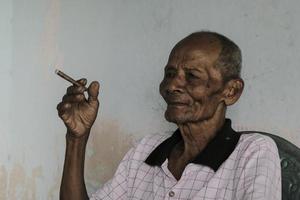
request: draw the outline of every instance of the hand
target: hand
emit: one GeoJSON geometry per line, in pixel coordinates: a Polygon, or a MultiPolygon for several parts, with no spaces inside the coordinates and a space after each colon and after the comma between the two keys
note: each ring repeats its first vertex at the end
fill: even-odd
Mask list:
{"type": "MultiPolygon", "coordinates": [[[[57,105],[58,115],[63,121],[67,128],[67,133],[75,137],[79,137],[83,136],[88,135],[91,128],[97,116],[98,109],[99,105],[98,97],[99,89],[99,84],[96,80],[89,85],[88,90],[88,100],[84,95],[84,87],[78,87],[74,85],[69,87],[61,102],[57,105]]],[[[78,81],[81,85],[85,86],[87,81],[86,79],[81,79],[78,81]]]]}

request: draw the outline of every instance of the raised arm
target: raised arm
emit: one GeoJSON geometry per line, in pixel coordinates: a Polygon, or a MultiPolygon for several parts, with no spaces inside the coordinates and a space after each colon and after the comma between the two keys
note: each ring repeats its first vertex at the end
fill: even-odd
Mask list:
{"type": "MultiPolygon", "coordinates": [[[[85,200],[89,198],[86,189],[84,179],[84,165],[86,145],[88,140],[91,128],[97,116],[99,104],[98,98],[99,88],[99,82],[92,82],[88,88],[88,99],[85,98],[84,93],[84,87],[70,86],[67,91],[62,100],[57,106],[58,114],[63,121],[67,128],[66,141],[66,150],[64,166],[62,180],[60,190],[60,200],[85,200]]],[[[86,85],[86,79],[82,79],[78,81],[81,85],[86,85]]]]}

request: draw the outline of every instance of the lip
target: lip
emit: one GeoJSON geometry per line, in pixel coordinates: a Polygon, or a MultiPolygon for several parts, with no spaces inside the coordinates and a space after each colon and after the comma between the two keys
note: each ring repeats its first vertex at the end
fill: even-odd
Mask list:
{"type": "Polygon", "coordinates": [[[168,106],[186,106],[190,105],[190,101],[189,99],[184,97],[185,96],[173,95],[167,95],[165,96],[164,97],[164,98],[168,106]]]}
{"type": "Polygon", "coordinates": [[[168,106],[186,106],[189,104],[182,102],[168,102],[168,106]]]}

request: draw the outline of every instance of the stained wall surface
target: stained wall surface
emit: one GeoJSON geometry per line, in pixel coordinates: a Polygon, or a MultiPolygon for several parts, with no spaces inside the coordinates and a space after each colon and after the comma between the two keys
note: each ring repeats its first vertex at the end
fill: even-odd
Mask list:
{"type": "Polygon", "coordinates": [[[158,92],[158,86],[163,76],[163,69],[172,46],[189,33],[200,30],[210,30],[219,32],[234,40],[243,50],[243,76],[246,84],[243,96],[238,103],[228,110],[228,114],[237,130],[262,130],[281,136],[300,146],[299,106],[300,72],[299,68],[300,58],[300,27],[297,21],[300,17],[300,2],[296,0],[284,1],[277,0],[253,1],[237,0],[222,1],[214,0],[207,1],[191,0],[126,0],[90,0],[0,0],[0,66],[2,93],[0,100],[0,153],[0,199],[47,200],[57,199],[63,164],[65,145],[65,129],[56,112],[56,105],[60,100],[69,84],[55,75],[54,71],[57,67],[76,78],[86,77],[89,81],[98,80],[101,85],[100,99],[101,108],[89,142],[86,161],[86,180],[89,193],[93,192],[111,177],[118,163],[124,154],[136,140],[147,134],[172,130],[176,127],[166,122],[163,117],[165,105],[158,92]]]}

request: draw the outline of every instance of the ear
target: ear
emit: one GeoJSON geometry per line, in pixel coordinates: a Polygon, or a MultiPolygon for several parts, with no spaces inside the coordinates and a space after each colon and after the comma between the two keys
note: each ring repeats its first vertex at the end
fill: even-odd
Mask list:
{"type": "Polygon", "coordinates": [[[239,79],[233,79],[227,82],[226,81],[225,88],[223,91],[223,95],[224,101],[226,106],[229,106],[233,104],[238,100],[241,95],[243,91],[244,86],[244,82],[242,79],[238,78],[239,79]]]}

